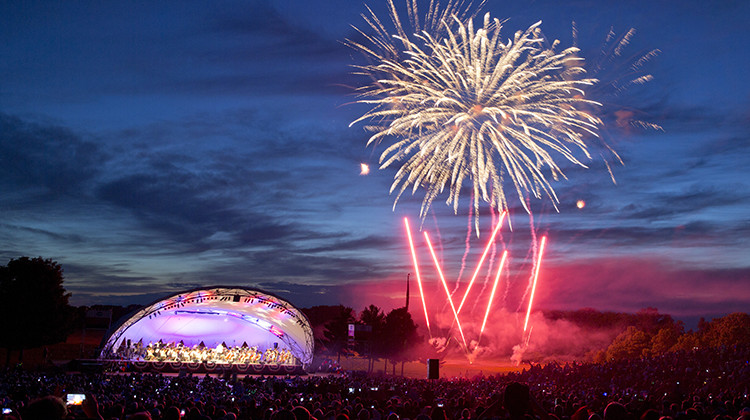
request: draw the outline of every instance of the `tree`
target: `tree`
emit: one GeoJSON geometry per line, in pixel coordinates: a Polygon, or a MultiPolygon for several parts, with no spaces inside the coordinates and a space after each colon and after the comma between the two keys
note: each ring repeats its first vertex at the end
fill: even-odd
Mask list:
{"type": "Polygon", "coordinates": [[[684,334],[684,326],[681,321],[661,328],[652,338],[651,341],[651,355],[658,355],[673,351],[674,348],[678,343],[680,336],[684,334]]]}
{"type": "Polygon", "coordinates": [[[698,337],[698,334],[690,331],[679,336],[676,344],[672,347],[671,351],[690,351],[700,346],[700,341],[698,337]]]}
{"type": "Polygon", "coordinates": [[[0,266],[0,296],[4,297],[0,309],[0,347],[7,349],[6,358],[6,366],[9,364],[11,350],[19,350],[19,362],[23,362],[23,350],[56,343],[65,340],[72,329],[74,311],[68,302],[71,295],[63,288],[63,269],[58,263],[50,259],[21,257],[17,259],[11,259],[6,266],[0,266]]]}
{"type": "Polygon", "coordinates": [[[408,350],[420,341],[417,332],[417,327],[413,321],[411,315],[405,307],[392,310],[386,315],[384,329],[383,342],[386,347],[385,352],[386,357],[391,359],[393,366],[393,370],[395,375],[395,366],[398,361],[402,361],[402,372],[403,370],[403,362],[409,359],[408,350]]]}
{"type": "Polygon", "coordinates": [[[629,326],[626,330],[616,337],[606,351],[608,360],[636,359],[646,355],[650,349],[650,338],[645,332],[640,330],[633,326],[629,326]]]}
{"type": "Polygon", "coordinates": [[[644,332],[648,335],[652,335],[656,334],[661,330],[665,328],[671,328],[675,326],[675,321],[669,314],[660,314],[657,308],[648,307],[640,310],[634,315],[632,316],[633,320],[630,324],[635,326],[638,329],[644,332]]]}
{"type": "Polygon", "coordinates": [[[371,326],[373,330],[378,329],[382,329],[385,322],[385,315],[381,309],[375,305],[371,304],[361,312],[360,317],[360,321],[365,325],[371,326]]]}
{"type": "Polygon", "coordinates": [[[337,354],[339,363],[341,354],[348,348],[348,325],[355,322],[354,309],[338,304],[336,313],[332,319],[325,324],[326,329],[324,333],[325,343],[330,352],[337,354]]]}
{"type": "Polygon", "coordinates": [[[329,331],[328,324],[335,320],[341,313],[343,307],[340,305],[320,305],[302,309],[311,324],[316,345],[316,349],[320,350],[325,349],[325,352],[328,352],[329,342],[329,337],[332,337],[332,332],[329,331]]]}
{"type": "Polygon", "coordinates": [[[370,327],[371,331],[366,346],[366,353],[369,357],[368,368],[368,372],[373,371],[374,359],[382,354],[383,348],[383,332],[385,324],[385,315],[382,310],[375,305],[371,304],[360,313],[360,322],[365,325],[370,327]]]}
{"type": "Polygon", "coordinates": [[[750,344],[750,317],[747,313],[735,312],[722,317],[713,319],[711,322],[703,326],[704,330],[701,339],[704,345],[711,347],[716,347],[742,345],[746,345],[750,344]]]}

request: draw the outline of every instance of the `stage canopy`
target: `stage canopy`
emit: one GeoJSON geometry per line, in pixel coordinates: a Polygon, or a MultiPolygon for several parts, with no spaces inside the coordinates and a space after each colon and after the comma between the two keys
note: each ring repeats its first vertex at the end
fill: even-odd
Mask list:
{"type": "Polygon", "coordinates": [[[139,342],[145,346],[149,343],[180,343],[189,347],[202,344],[213,349],[220,344],[228,347],[257,346],[260,351],[273,347],[286,348],[304,365],[311,364],[314,344],[311,326],[306,316],[291,304],[276,296],[250,288],[216,286],[187,291],[164,298],[143,308],[124,320],[107,338],[99,358],[106,359],[112,357],[121,346],[139,342]]]}

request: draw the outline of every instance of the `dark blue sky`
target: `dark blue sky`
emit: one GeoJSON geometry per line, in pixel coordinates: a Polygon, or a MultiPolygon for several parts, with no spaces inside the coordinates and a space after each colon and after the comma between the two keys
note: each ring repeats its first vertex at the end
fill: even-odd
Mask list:
{"type": "MultiPolygon", "coordinates": [[[[73,304],[144,303],[168,293],[200,285],[243,284],[276,293],[301,306],[342,302],[359,310],[371,301],[387,307],[400,306],[403,280],[412,269],[401,221],[406,216],[416,221],[420,195],[401,201],[394,212],[388,192],[393,170],[375,171],[380,149],[365,148],[363,125],[347,126],[366,109],[357,104],[351,88],[363,82],[350,73],[358,54],[340,43],[354,34],[349,25],[363,26],[364,4],[356,0],[223,2],[60,2],[4,1],[0,9],[0,260],[39,255],[62,263],[73,304]],[[374,166],[371,175],[359,176],[360,161],[374,166]]],[[[617,100],[664,128],[663,132],[610,130],[610,140],[626,165],[614,167],[616,186],[599,161],[586,170],[569,167],[567,181],[554,184],[560,198],[559,214],[547,202],[532,203],[536,228],[551,238],[541,277],[538,306],[544,308],[635,311],[648,305],[687,320],[747,309],[750,298],[750,85],[747,81],[750,3],[743,1],[680,1],[545,1],[491,2],[483,9],[504,20],[507,37],[541,19],[545,36],[571,44],[571,22],[575,20],[584,54],[595,54],[611,25],[618,34],[634,26],[638,31],[629,49],[634,56],[656,47],[662,52],[648,67],[655,81],[617,100]],[[574,207],[578,199],[587,200],[585,209],[574,207]]],[[[529,217],[514,206],[512,232],[504,228],[503,240],[512,256],[503,305],[512,310],[520,306],[529,275],[529,217]]],[[[461,265],[468,213],[465,203],[456,216],[438,199],[423,228],[441,239],[445,271],[455,280],[461,265]]],[[[473,239],[466,270],[472,269],[485,237],[473,239]]],[[[436,279],[424,253],[424,274],[428,281],[436,279]]],[[[491,228],[487,213],[481,218],[484,233],[491,228]]],[[[373,9],[383,15],[383,1],[372,1],[373,9]]],[[[439,297],[435,282],[427,287],[439,297]]]]}

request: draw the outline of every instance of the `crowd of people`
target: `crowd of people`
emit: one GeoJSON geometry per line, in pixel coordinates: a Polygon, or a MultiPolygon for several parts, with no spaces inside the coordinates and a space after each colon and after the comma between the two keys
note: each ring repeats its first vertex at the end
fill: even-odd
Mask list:
{"type": "Polygon", "coordinates": [[[268,364],[291,365],[299,364],[297,360],[288,348],[270,347],[264,351],[260,351],[257,346],[249,346],[245,344],[241,346],[227,346],[223,343],[219,343],[216,347],[207,347],[202,343],[191,346],[187,346],[180,342],[150,342],[144,345],[142,341],[128,343],[124,341],[112,357],[117,359],[158,362],[206,363],[210,362],[220,364],[268,364]]]}
{"type": "Polygon", "coordinates": [[[70,418],[153,420],[225,420],[248,419],[278,420],[339,419],[387,420],[408,419],[593,420],[750,420],[750,348],[724,348],[696,350],[649,358],[617,362],[531,365],[518,372],[487,377],[430,380],[383,376],[376,377],[350,374],[285,377],[249,376],[233,379],[205,376],[166,376],[158,374],[78,374],[5,370],[0,375],[0,400],[7,418],[28,420],[70,418]],[[67,394],[86,394],[81,406],[66,406],[62,398],[67,394]]]}

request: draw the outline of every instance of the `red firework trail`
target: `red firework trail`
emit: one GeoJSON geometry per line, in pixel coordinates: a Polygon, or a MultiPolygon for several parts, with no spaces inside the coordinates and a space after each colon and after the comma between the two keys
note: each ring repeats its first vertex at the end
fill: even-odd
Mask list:
{"type": "Polygon", "coordinates": [[[404,217],[404,221],[406,229],[413,261],[415,271],[419,290],[425,315],[425,319],[428,331],[431,331],[430,326],[426,304],[425,297],[423,291],[420,274],[418,266],[416,254],[408,219],[404,217]]]}
{"type": "Polygon", "coordinates": [[[543,253],[547,237],[543,235],[539,250],[538,257],[534,272],[533,283],[526,316],[524,326],[524,332],[526,332],[533,301],[537,284],[538,277],[543,253]]]}
{"type": "Polygon", "coordinates": [[[508,252],[506,249],[503,253],[497,272],[497,273],[491,292],[483,322],[480,331],[480,340],[485,327],[490,311],[491,305],[493,301],[500,278],[501,273],[507,258],[508,252]]]}
{"type": "Polygon", "coordinates": [[[507,212],[503,212],[486,246],[479,262],[466,290],[456,313],[460,313],[463,306],[477,276],[485,259],[490,248],[493,242],[495,237],[503,223],[506,213],[507,212]]]}
{"type": "MultiPolygon", "coordinates": [[[[473,207],[469,205],[469,212],[467,224],[467,232],[465,240],[465,248],[464,253],[462,257],[460,270],[456,280],[455,286],[452,292],[452,295],[456,293],[460,285],[460,281],[464,271],[465,267],[466,259],[470,251],[470,243],[472,228],[471,221],[472,223],[472,217],[473,207]]],[[[473,198],[473,191],[472,196],[473,198]]]]}
{"type": "MultiPolygon", "coordinates": [[[[493,242],[489,255],[489,259],[488,270],[483,283],[483,286],[479,293],[480,296],[483,296],[486,289],[489,283],[491,277],[491,273],[493,269],[495,261],[497,243],[493,242]]],[[[500,213],[496,215],[492,208],[490,208],[490,212],[493,224],[494,225],[496,220],[500,213]]],[[[476,300],[472,309],[472,311],[477,307],[478,300],[476,300]]]]}
{"type": "Polygon", "coordinates": [[[463,342],[464,348],[468,350],[465,338],[458,316],[458,314],[452,300],[451,295],[449,290],[445,279],[441,269],[427,232],[424,232],[424,236],[426,240],[427,244],[435,265],[444,288],[447,297],[454,315],[455,320],[457,325],[463,342]]]}

